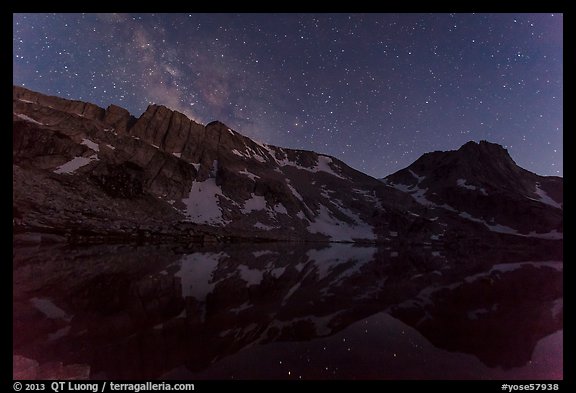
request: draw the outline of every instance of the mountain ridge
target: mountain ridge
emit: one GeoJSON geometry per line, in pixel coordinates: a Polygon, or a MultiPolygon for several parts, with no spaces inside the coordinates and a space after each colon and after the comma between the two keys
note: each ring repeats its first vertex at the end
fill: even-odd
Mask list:
{"type": "Polygon", "coordinates": [[[279,240],[377,242],[394,241],[423,242],[432,236],[439,236],[439,224],[465,226],[456,231],[490,238],[504,233],[477,225],[480,219],[510,225],[513,217],[499,212],[494,218],[463,205],[479,199],[471,191],[497,192],[493,202],[502,194],[506,203],[524,198],[532,205],[535,220],[524,220],[514,234],[521,236],[561,231],[562,181],[551,181],[518,167],[499,145],[470,142],[459,149],[465,151],[465,156],[503,155],[489,166],[482,168],[450,152],[425,154],[407,168],[386,177],[383,182],[363,173],[328,155],[258,143],[217,121],[202,125],[164,106],[151,104],[138,119],[124,109],[111,104],[105,109],[93,104],[53,97],[13,86],[13,155],[15,232],[53,232],[70,240],[82,232],[93,237],[127,236],[141,239],[226,239],[235,238],[279,240]],[[447,190],[459,187],[468,195],[459,202],[450,197],[447,190]],[[453,209],[437,208],[447,201],[453,209]],[[548,208],[557,210],[547,220],[548,208]],[[477,221],[470,229],[470,216],[477,221]]]}
{"type": "MultiPolygon", "coordinates": [[[[407,191],[420,203],[426,205],[444,206],[445,209],[458,212],[461,217],[483,223],[488,227],[495,227],[491,223],[497,215],[500,227],[491,229],[512,233],[515,224],[528,229],[535,217],[543,221],[548,220],[549,230],[561,232],[563,197],[563,179],[553,176],[540,176],[517,166],[506,149],[499,145],[485,141],[467,143],[457,150],[427,153],[423,155],[411,165],[383,179],[385,183],[393,187],[407,191]],[[542,205],[554,207],[543,215],[542,205]]],[[[527,229],[519,233],[531,233],[527,229]]]]}

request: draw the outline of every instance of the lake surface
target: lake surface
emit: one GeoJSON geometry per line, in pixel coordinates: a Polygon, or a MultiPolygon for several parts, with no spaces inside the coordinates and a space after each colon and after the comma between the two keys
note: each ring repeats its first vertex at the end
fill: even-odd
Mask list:
{"type": "Polygon", "coordinates": [[[484,255],[460,257],[429,248],[361,247],[348,244],[316,245],[261,244],[257,245],[231,245],[186,249],[176,246],[153,247],[119,245],[76,247],[64,246],[35,246],[14,248],[13,330],[14,375],[54,378],[79,374],[95,379],[545,379],[563,378],[563,314],[562,261],[543,261],[489,252],[484,255]]]}

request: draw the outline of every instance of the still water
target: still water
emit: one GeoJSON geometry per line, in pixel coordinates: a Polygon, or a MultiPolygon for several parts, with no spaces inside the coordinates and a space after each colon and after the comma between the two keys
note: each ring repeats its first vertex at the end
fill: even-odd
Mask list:
{"type": "Polygon", "coordinates": [[[443,250],[360,247],[348,244],[316,245],[261,244],[257,245],[233,245],[193,249],[116,245],[76,248],[65,246],[15,247],[13,263],[13,348],[15,377],[59,379],[65,377],[104,379],[526,379],[562,379],[563,313],[562,261],[542,261],[493,253],[463,257],[445,255],[443,250]]]}

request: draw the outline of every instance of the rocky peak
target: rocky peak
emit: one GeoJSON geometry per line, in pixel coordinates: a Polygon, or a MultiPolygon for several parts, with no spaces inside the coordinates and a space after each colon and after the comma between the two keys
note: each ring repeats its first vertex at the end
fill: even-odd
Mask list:
{"type": "Polygon", "coordinates": [[[105,112],[103,121],[108,125],[114,128],[116,132],[122,134],[126,134],[136,121],[136,118],[130,114],[127,110],[118,106],[112,104],[108,106],[105,112]]]}
{"type": "Polygon", "coordinates": [[[504,233],[536,233],[536,236],[556,236],[556,231],[562,229],[562,180],[558,178],[540,176],[518,166],[510,156],[507,150],[498,144],[483,141],[467,143],[455,151],[426,153],[411,165],[385,178],[384,182],[390,186],[408,193],[420,204],[427,207],[439,208],[450,214],[458,214],[458,216],[483,225],[493,231],[504,233]]]}
{"type": "Polygon", "coordinates": [[[218,120],[214,120],[216,121],[209,122],[206,126],[207,127],[213,127],[224,128],[228,128],[228,126],[222,122],[218,120]]]}
{"type": "Polygon", "coordinates": [[[77,100],[69,100],[54,96],[45,95],[17,86],[13,86],[13,99],[16,104],[34,104],[72,114],[92,120],[102,121],[105,114],[105,110],[97,105],[77,100]]]}
{"type": "Polygon", "coordinates": [[[418,181],[417,177],[426,177],[422,181],[422,185],[438,187],[452,186],[464,180],[479,187],[494,189],[505,189],[515,192],[530,193],[534,191],[534,174],[519,167],[510,156],[507,150],[500,145],[484,141],[476,142],[470,141],[454,151],[437,151],[424,154],[410,166],[387,177],[390,182],[406,184],[414,184],[418,181]]]}
{"type": "MultiPolygon", "coordinates": [[[[386,178],[385,184],[351,168],[335,158],[310,151],[287,149],[256,142],[218,121],[203,125],[162,105],[150,105],[137,120],[122,108],[112,105],[105,109],[88,103],[47,96],[14,86],[13,119],[14,207],[20,212],[23,228],[47,227],[54,231],[97,230],[107,234],[113,228],[139,234],[143,226],[161,228],[172,236],[180,236],[195,225],[207,226],[218,233],[231,233],[241,237],[346,241],[365,241],[386,240],[408,231],[411,240],[432,235],[428,231],[442,229],[437,207],[449,212],[456,223],[469,218],[511,227],[523,220],[522,229],[546,231],[561,229],[562,182],[557,179],[543,178],[518,167],[502,147],[486,142],[467,144],[457,151],[435,152],[423,156],[409,167],[386,178]]],[[[487,230],[477,225],[475,230],[487,230]]]]}
{"type": "Polygon", "coordinates": [[[145,222],[179,233],[194,225],[207,225],[220,233],[224,230],[239,236],[349,241],[373,241],[406,227],[409,220],[397,210],[411,204],[411,198],[350,167],[335,158],[310,151],[286,149],[257,142],[233,130],[219,120],[202,125],[162,105],[151,104],[138,119],[133,117],[124,109],[111,104],[106,110],[90,104],[51,97],[15,87],[13,104],[14,134],[14,173],[18,181],[15,206],[24,213],[22,220],[24,226],[41,221],[58,230],[67,230],[77,224],[85,230],[107,231],[111,217],[117,225],[125,225],[133,232],[145,222]],[[33,194],[29,193],[31,178],[36,185],[46,178],[45,189],[33,194]],[[39,202],[44,194],[60,196],[51,199],[49,206],[39,202]],[[76,219],[77,212],[86,210],[89,218],[76,219]],[[30,206],[34,206],[34,214],[29,214],[30,206]],[[116,209],[123,204],[122,213],[116,209]]]}
{"type": "Polygon", "coordinates": [[[482,165],[488,165],[497,162],[503,165],[512,165],[516,166],[507,149],[500,145],[495,143],[491,143],[483,140],[478,143],[471,141],[465,144],[457,151],[465,160],[471,164],[482,165]]]}
{"type": "Polygon", "coordinates": [[[502,146],[498,144],[489,142],[485,140],[481,140],[480,142],[470,141],[461,146],[459,150],[466,151],[478,151],[487,153],[498,154],[504,154],[508,155],[508,151],[502,146]]]}
{"type": "Polygon", "coordinates": [[[200,163],[210,168],[214,160],[222,160],[234,150],[243,151],[246,145],[254,144],[251,140],[233,131],[226,125],[219,121],[213,121],[205,126],[196,122],[180,112],[172,110],[162,105],[153,104],[148,106],[145,112],[136,120],[134,125],[129,130],[129,134],[133,137],[141,140],[164,152],[173,154],[190,163],[200,163]]]}

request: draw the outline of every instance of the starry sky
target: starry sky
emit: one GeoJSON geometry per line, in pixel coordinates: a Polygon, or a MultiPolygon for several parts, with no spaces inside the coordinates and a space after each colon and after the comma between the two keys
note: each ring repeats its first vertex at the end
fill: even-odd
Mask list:
{"type": "Polygon", "coordinates": [[[456,149],[469,140],[486,140],[504,145],[518,165],[539,174],[563,176],[563,14],[341,14],[13,14],[13,84],[48,94],[92,102],[103,107],[116,103],[138,117],[150,103],[164,104],[203,124],[218,119],[239,132],[261,142],[329,154],[370,175],[381,178],[407,166],[427,151],[456,149]]]}

